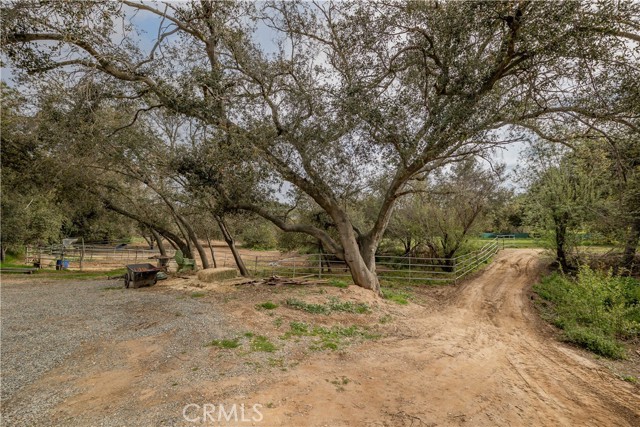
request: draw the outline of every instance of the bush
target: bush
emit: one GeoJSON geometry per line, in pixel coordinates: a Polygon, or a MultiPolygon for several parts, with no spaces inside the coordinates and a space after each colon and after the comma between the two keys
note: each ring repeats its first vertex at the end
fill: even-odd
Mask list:
{"type": "Polygon", "coordinates": [[[640,283],[633,279],[614,276],[609,272],[605,273],[595,271],[584,265],[575,278],[556,273],[544,278],[534,289],[542,299],[551,302],[544,307],[543,315],[563,330],[564,339],[604,356],[614,358],[623,358],[625,354],[621,339],[631,339],[640,336],[640,306],[639,301],[640,283]]]}
{"type": "Polygon", "coordinates": [[[595,330],[586,327],[570,326],[564,330],[564,337],[567,341],[578,345],[600,355],[614,359],[621,359],[625,357],[625,347],[615,340],[600,333],[595,330]]]}
{"type": "Polygon", "coordinates": [[[254,249],[261,250],[272,249],[276,247],[277,243],[276,230],[270,224],[264,223],[254,223],[241,230],[240,236],[244,247],[254,249]]]}
{"type": "Polygon", "coordinates": [[[277,246],[279,250],[286,252],[297,251],[303,253],[318,253],[317,241],[307,235],[302,233],[286,232],[277,231],[277,246]]]}

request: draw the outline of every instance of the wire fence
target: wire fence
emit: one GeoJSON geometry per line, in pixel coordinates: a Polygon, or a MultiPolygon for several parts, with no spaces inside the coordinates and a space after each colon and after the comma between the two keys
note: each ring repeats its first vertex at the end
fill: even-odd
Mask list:
{"type": "MultiPolygon", "coordinates": [[[[404,256],[375,256],[376,272],[380,279],[394,281],[416,281],[442,283],[456,282],[488,261],[500,248],[504,248],[507,237],[498,236],[479,249],[453,258],[424,258],[404,256]]],[[[63,247],[59,245],[46,247],[28,247],[26,253],[26,262],[39,262],[41,267],[54,267],[62,258],[67,262],[64,268],[96,269],[110,266],[116,268],[133,263],[156,262],[152,259],[160,253],[156,250],[120,247],[109,247],[90,245],[79,247],[63,247]]],[[[241,254],[242,261],[252,275],[258,277],[279,276],[283,277],[351,278],[350,272],[346,262],[331,254],[308,254],[280,257],[269,255],[241,254]]],[[[236,267],[235,260],[231,253],[218,251],[215,256],[217,267],[236,267]]],[[[167,250],[167,256],[175,256],[175,250],[167,250]]]]}

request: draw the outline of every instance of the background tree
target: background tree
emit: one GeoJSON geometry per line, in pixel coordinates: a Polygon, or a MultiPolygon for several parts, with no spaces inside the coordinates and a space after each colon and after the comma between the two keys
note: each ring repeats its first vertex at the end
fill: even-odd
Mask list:
{"type": "Polygon", "coordinates": [[[608,189],[606,178],[607,163],[602,149],[595,151],[596,147],[583,143],[579,151],[556,150],[544,144],[532,147],[529,156],[531,160],[529,172],[531,179],[528,195],[528,222],[542,231],[550,230],[558,264],[565,272],[577,268],[576,261],[570,256],[578,244],[578,233],[585,233],[588,222],[604,219],[604,203],[608,189]]]}
{"type": "Polygon", "coordinates": [[[504,167],[500,166],[492,170],[484,167],[472,158],[451,166],[450,170],[444,171],[434,174],[430,181],[410,198],[410,204],[403,205],[394,215],[392,222],[399,221],[398,225],[391,227],[392,232],[398,229],[404,230],[404,240],[409,232],[413,233],[410,237],[415,245],[415,250],[420,250],[424,256],[446,259],[444,265],[451,265],[450,261],[467,242],[468,238],[480,231],[489,207],[500,194],[500,187],[504,167]]]}

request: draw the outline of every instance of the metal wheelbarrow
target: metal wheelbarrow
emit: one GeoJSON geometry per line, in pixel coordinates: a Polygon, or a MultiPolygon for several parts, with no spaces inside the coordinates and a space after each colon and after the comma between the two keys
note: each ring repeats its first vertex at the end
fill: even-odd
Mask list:
{"type": "Polygon", "coordinates": [[[142,264],[131,264],[126,266],[127,272],[124,277],[125,283],[124,281],[125,288],[138,288],[144,286],[149,286],[154,284],[158,281],[156,276],[158,272],[162,271],[162,269],[146,262],[142,264]]]}

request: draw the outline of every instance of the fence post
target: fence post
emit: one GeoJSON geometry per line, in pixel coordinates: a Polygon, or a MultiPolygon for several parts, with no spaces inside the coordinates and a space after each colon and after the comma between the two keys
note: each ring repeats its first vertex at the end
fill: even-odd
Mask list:
{"type": "Polygon", "coordinates": [[[412,277],[411,270],[411,258],[409,255],[408,259],[409,271],[409,279],[413,278],[412,277]]]}
{"type": "Polygon", "coordinates": [[[322,276],[322,254],[320,254],[319,257],[319,264],[318,262],[319,270],[319,277],[321,280],[322,276]]]}
{"type": "Polygon", "coordinates": [[[296,260],[294,256],[293,261],[293,273],[292,277],[295,277],[296,269],[296,260]]]}
{"type": "Polygon", "coordinates": [[[257,277],[258,273],[258,256],[255,257],[255,262],[254,267],[255,265],[254,271],[255,269],[255,274],[257,277]]]}
{"type": "Polygon", "coordinates": [[[83,264],[85,253],[84,237],[83,239],[82,237],[82,249],[80,259],[80,271],[84,270],[83,269],[83,264]]]}
{"type": "Polygon", "coordinates": [[[454,279],[454,285],[457,285],[457,259],[455,258],[453,258],[453,264],[452,268],[454,279]]]}

